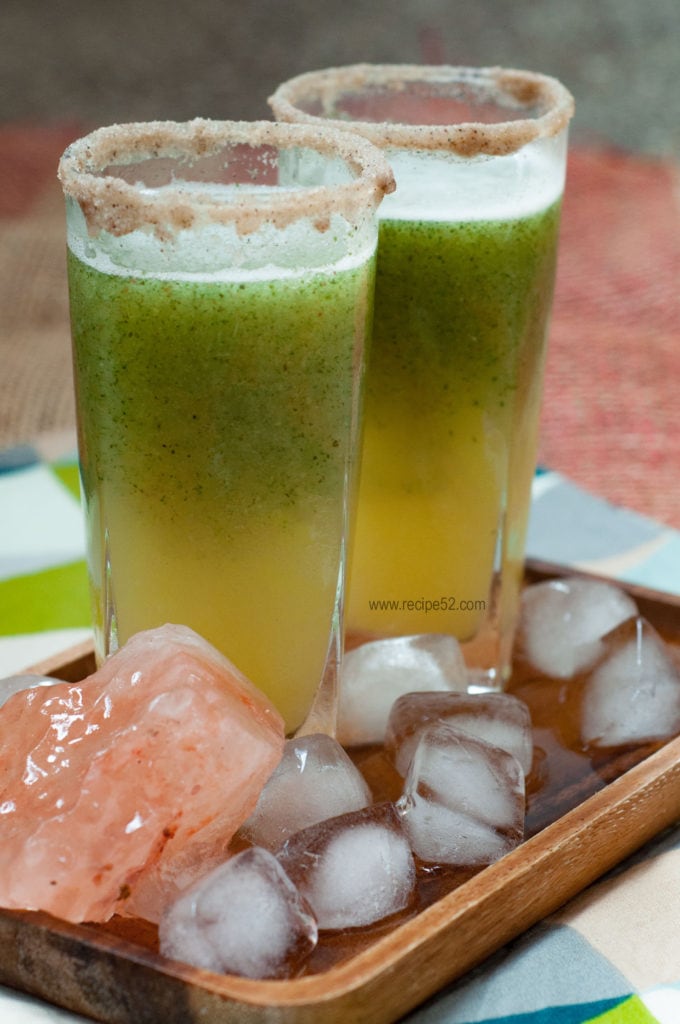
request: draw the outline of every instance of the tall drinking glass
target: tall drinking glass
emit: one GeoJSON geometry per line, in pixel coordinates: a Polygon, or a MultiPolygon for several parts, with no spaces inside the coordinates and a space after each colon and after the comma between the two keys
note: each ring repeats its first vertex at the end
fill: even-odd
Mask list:
{"type": "Polygon", "coordinates": [[[165,122],[105,127],[74,143],[61,158],[60,176],[66,196],[69,283],[81,466],[97,656],[102,660],[135,632],[170,621],[187,624],[223,651],[280,709],[291,732],[305,719],[321,679],[332,680],[339,649],[345,555],[366,332],[372,311],[378,204],[394,181],[382,154],[369,144],[332,130],[306,126],[199,121],[184,124],[165,122]]]}
{"type": "Polygon", "coordinates": [[[501,688],[510,670],[537,439],[547,327],[553,289],[561,199],[565,175],[567,126],[573,111],[573,98],[557,80],[530,72],[496,69],[361,65],[304,74],[280,86],[269,102],[279,119],[319,125],[331,123],[367,138],[383,148],[395,174],[397,189],[381,207],[374,332],[367,381],[363,451],[356,536],[349,578],[347,625],[355,640],[425,632],[449,633],[460,639],[473,681],[483,687],[501,688]]]}

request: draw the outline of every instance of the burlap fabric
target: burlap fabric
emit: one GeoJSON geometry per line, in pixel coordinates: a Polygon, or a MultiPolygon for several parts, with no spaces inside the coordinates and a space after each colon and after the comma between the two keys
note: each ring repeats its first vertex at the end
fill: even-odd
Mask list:
{"type": "MultiPolygon", "coordinates": [[[[540,457],[545,464],[564,473],[589,490],[680,528],[680,209],[676,179],[670,163],[605,150],[573,148],[563,222],[561,254],[546,379],[540,457]]],[[[75,125],[48,128],[0,127],[3,158],[0,162],[0,447],[32,439],[41,433],[72,428],[74,421],[64,260],[63,204],[55,175],[60,152],[79,132],[75,125]]]]}
{"type": "Polygon", "coordinates": [[[545,385],[540,455],[545,464],[618,504],[623,504],[680,528],[680,193],[672,164],[609,151],[573,149],[563,216],[558,278],[545,385]]]}
{"type": "Polygon", "coordinates": [[[63,200],[56,176],[57,161],[64,148],[79,132],[73,125],[43,129],[8,126],[0,128],[0,300],[0,447],[33,439],[40,434],[74,426],[74,410],[68,316],[68,300],[65,279],[65,238],[63,200]]]}

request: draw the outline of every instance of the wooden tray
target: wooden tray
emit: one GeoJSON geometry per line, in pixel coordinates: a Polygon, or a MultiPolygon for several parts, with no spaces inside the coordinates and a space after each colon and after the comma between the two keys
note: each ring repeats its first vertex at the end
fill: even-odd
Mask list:
{"type": "MultiPolygon", "coordinates": [[[[320,973],[288,981],[258,981],[212,974],[163,959],[145,943],[103,927],[71,925],[45,914],[0,910],[0,982],[109,1024],[321,1024],[382,1024],[395,1020],[550,913],[680,817],[680,736],[663,746],[500,860],[348,959],[320,973]]],[[[630,586],[640,610],[676,648],[680,649],[680,599],[630,586]]],[[[92,670],[92,651],[81,645],[58,660],[41,664],[38,670],[76,681],[92,670]]],[[[534,564],[527,570],[530,581],[560,572],[557,567],[534,564]]]]}

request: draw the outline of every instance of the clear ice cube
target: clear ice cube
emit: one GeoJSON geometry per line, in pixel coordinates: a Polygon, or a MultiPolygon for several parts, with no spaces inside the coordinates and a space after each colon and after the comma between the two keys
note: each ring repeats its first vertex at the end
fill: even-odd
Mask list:
{"type": "Polygon", "coordinates": [[[162,916],[159,926],[159,949],[164,956],[215,972],[233,974],[260,979],[293,976],[317,944],[318,929],[312,912],[275,857],[267,851],[255,847],[244,851],[218,867],[182,894],[162,916]]]}
{"type": "Polygon", "coordinates": [[[393,804],[383,803],[331,819],[297,833],[287,841],[277,855],[283,867],[312,907],[320,929],[327,930],[363,927],[399,912],[409,905],[415,894],[415,865],[406,835],[393,804]]]}
{"type": "Polygon", "coordinates": [[[610,747],[663,739],[680,732],[680,671],[662,639],[649,623],[639,617],[621,625],[605,638],[607,652],[586,681],[582,707],[581,739],[587,746],[610,747]]]}
{"type": "Polygon", "coordinates": [[[281,846],[290,835],[323,820],[365,807],[371,803],[372,797],[370,790],[362,775],[337,741],[325,734],[313,734],[287,741],[281,761],[260,794],[255,810],[240,831],[240,835],[254,844],[272,850],[281,846]]]}
{"type": "Polygon", "coordinates": [[[531,720],[528,705],[512,695],[504,693],[467,694],[453,693],[416,693],[403,695],[394,703],[388,722],[384,746],[393,760],[397,770],[402,776],[406,775],[420,736],[425,728],[440,721],[445,721],[459,732],[501,748],[514,755],[521,765],[525,776],[531,771],[533,752],[531,720]]]}
{"type": "Polygon", "coordinates": [[[416,691],[466,691],[468,682],[465,663],[457,639],[443,634],[424,634],[371,641],[345,653],[340,683],[337,737],[343,745],[348,746],[383,742],[388,717],[393,702],[404,693],[416,691]]]}
{"type": "Polygon", "coordinates": [[[592,666],[605,650],[601,638],[621,623],[637,615],[637,607],[633,599],[616,585],[594,579],[572,577],[542,582],[528,587],[523,593],[521,614],[517,640],[517,652],[544,675],[554,678],[570,678],[592,666]]]}
{"type": "Polygon", "coordinates": [[[398,807],[414,853],[425,863],[461,866],[486,865],[498,859],[522,842],[524,831],[525,799],[524,774],[514,755],[476,739],[464,736],[445,722],[425,728],[417,746],[398,807]]]}

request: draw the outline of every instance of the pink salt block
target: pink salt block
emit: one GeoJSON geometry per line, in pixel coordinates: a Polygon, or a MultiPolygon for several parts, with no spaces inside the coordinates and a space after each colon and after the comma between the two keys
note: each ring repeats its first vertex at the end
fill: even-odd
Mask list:
{"type": "Polygon", "coordinates": [[[159,919],[164,907],[185,887],[223,858],[231,836],[252,812],[263,785],[281,758],[284,741],[283,720],[268,700],[232,664],[203,639],[185,626],[170,625],[138,634],[81,684],[64,683],[17,693],[0,708],[0,907],[42,910],[73,922],[107,920],[115,913],[159,919]]]}

